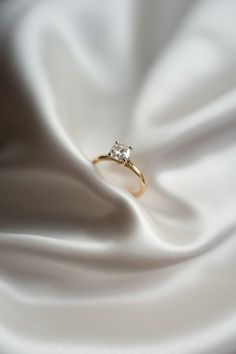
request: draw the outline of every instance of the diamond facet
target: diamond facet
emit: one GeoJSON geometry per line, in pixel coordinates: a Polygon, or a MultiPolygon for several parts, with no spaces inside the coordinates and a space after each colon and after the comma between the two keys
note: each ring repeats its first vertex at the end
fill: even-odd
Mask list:
{"type": "Polygon", "coordinates": [[[116,142],[114,146],[111,149],[109,153],[109,156],[114,159],[121,162],[125,162],[129,159],[131,150],[131,147],[121,144],[117,142],[116,142]]]}

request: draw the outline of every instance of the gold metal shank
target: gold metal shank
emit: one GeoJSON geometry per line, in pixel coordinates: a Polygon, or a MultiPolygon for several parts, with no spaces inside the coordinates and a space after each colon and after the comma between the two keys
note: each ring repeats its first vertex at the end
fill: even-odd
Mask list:
{"type": "Polygon", "coordinates": [[[94,159],[92,161],[93,164],[97,164],[98,162],[107,161],[111,161],[116,163],[127,168],[137,176],[140,185],[140,189],[136,191],[131,191],[132,194],[136,197],[140,196],[141,195],[145,192],[146,188],[146,182],[144,177],[140,170],[129,160],[125,161],[126,162],[121,162],[109,156],[109,154],[107,155],[101,155],[94,159]]]}

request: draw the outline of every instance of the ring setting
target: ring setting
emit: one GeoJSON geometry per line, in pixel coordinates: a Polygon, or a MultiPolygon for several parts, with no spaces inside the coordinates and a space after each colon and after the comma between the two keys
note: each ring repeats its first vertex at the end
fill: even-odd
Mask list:
{"type": "Polygon", "coordinates": [[[135,174],[138,179],[140,186],[141,187],[137,190],[131,190],[130,192],[136,197],[141,196],[139,195],[143,194],[146,189],[146,182],[144,177],[141,171],[131,162],[130,158],[132,147],[120,143],[117,140],[110,150],[107,155],[101,155],[94,159],[92,161],[93,164],[97,164],[99,162],[105,161],[109,161],[114,162],[123,166],[127,168],[132,172],[135,174]]]}
{"type": "Polygon", "coordinates": [[[127,146],[116,141],[115,143],[108,154],[110,157],[111,158],[120,162],[124,164],[129,160],[132,148],[131,146],[127,146]]]}

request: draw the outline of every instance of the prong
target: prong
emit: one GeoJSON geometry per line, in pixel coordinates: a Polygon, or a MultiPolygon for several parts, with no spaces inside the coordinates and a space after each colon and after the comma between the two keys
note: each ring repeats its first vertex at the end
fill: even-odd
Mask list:
{"type": "Polygon", "coordinates": [[[117,145],[120,144],[118,141],[115,142],[117,145]]]}
{"type": "Polygon", "coordinates": [[[131,146],[128,147],[132,150],[133,150],[133,147],[131,146]]]}

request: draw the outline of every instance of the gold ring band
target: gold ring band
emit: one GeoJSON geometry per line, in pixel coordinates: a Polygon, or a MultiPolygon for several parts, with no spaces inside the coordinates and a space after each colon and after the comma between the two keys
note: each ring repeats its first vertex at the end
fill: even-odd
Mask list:
{"type": "Polygon", "coordinates": [[[122,166],[126,167],[138,177],[138,179],[140,186],[139,190],[131,190],[131,193],[136,197],[137,197],[143,194],[146,189],[146,182],[144,177],[141,171],[131,162],[129,158],[132,147],[121,144],[117,142],[115,144],[107,155],[101,155],[92,160],[92,164],[96,164],[103,161],[109,161],[117,163],[122,166]]]}

